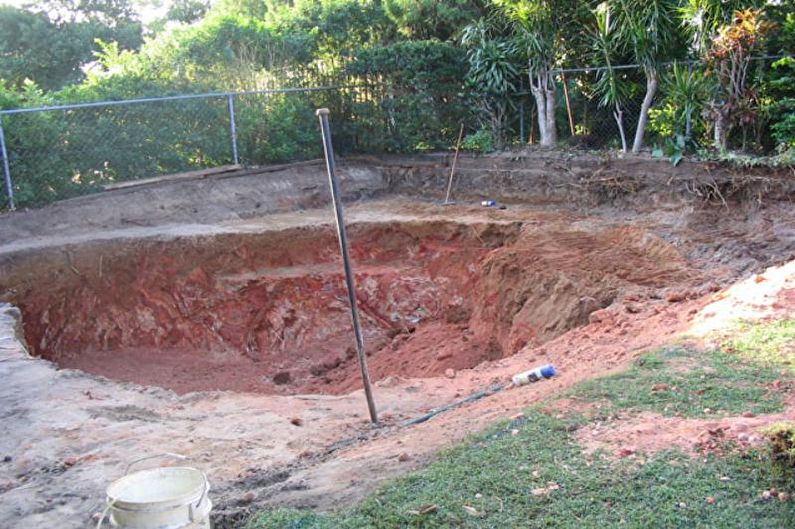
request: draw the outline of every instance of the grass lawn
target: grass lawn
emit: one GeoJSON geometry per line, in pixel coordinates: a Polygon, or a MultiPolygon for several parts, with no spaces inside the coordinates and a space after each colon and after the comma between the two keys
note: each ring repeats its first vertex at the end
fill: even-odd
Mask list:
{"type": "Polygon", "coordinates": [[[619,412],[652,411],[668,416],[699,417],[782,411],[790,376],[781,374],[788,356],[773,353],[771,343],[787,348],[793,322],[743,327],[741,337],[724,343],[723,349],[704,353],[685,347],[668,348],[639,358],[626,372],[583,383],[563,396],[599,403],[597,414],[549,412],[543,403],[528,409],[523,419],[502,423],[441,455],[436,462],[419,471],[393,481],[357,505],[328,515],[302,511],[263,512],[250,522],[250,529],[439,528],[610,528],[614,527],[751,528],[795,528],[795,509],[792,501],[762,500],[759,493],[772,487],[791,492],[795,487],[793,478],[774,471],[765,452],[727,450],[727,456],[690,457],[674,449],[643,457],[617,460],[599,452],[587,456],[573,438],[575,430],[619,412]]]}

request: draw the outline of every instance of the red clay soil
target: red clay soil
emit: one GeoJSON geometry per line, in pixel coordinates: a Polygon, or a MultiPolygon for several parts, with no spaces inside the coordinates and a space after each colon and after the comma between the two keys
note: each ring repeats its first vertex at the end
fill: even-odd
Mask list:
{"type": "MultiPolygon", "coordinates": [[[[644,412],[617,417],[577,431],[577,439],[589,453],[600,450],[618,457],[640,457],[671,448],[678,448],[690,454],[721,452],[729,442],[740,449],[762,444],[764,437],[760,430],[772,423],[783,421],[795,421],[795,394],[792,387],[778,381],[772,386],[790,392],[783,412],[758,416],[750,413],[734,416],[724,415],[718,410],[713,410],[715,417],[700,419],[687,419],[679,417],[667,417],[651,412],[644,412]]],[[[680,321],[684,314],[690,322],[686,335],[689,342],[706,338],[708,342],[701,344],[697,341],[691,345],[719,346],[713,341],[717,335],[727,339],[741,331],[736,326],[736,321],[775,321],[792,317],[795,312],[795,260],[784,265],[770,268],[763,273],[752,276],[727,288],[696,301],[698,309],[691,309],[693,302],[671,304],[670,311],[679,313],[680,321]]],[[[554,404],[560,410],[575,410],[587,415],[595,412],[600,404],[564,399],[554,404]]],[[[684,370],[692,369],[694,365],[684,363],[675,367],[684,370]]],[[[654,326],[649,325],[644,334],[650,335],[654,326]]],[[[788,347],[795,347],[794,341],[788,347]]]]}
{"type": "MultiPolygon", "coordinates": [[[[34,352],[65,366],[125,381],[167,387],[179,393],[206,390],[227,390],[272,393],[345,393],[360,385],[350,330],[350,319],[334,233],[328,226],[244,235],[240,234],[79,249],[64,270],[42,263],[40,273],[47,280],[20,285],[17,303],[23,308],[26,336],[34,352]]],[[[611,304],[619,292],[634,292],[637,297],[659,296],[658,289],[697,277],[674,248],[642,229],[577,227],[572,219],[540,214],[524,222],[465,223],[443,222],[363,223],[351,227],[352,250],[370,370],[374,381],[388,376],[423,377],[468,368],[513,354],[526,346],[537,346],[589,321],[590,314],[611,304]]]]}

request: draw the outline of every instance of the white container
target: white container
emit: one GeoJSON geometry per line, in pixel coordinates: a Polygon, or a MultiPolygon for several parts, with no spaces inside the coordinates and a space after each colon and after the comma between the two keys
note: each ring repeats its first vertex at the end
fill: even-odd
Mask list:
{"type": "Polygon", "coordinates": [[[555,376],[556,372],[554,368],[551,364],[547,364],[528,371],[512,376],[512,382],[514,386],[520,386],[555,376]]]}
{"type": "MultiPolygon", "coordinates": [[[[135,472],[127,475],[112,483],[107,489],[107,510],[111,526],[123,529],[210,529],[210,514],[212,504],[208,496],[209,483],[203,471],[189,467],[162,467],[135,472]]],[[[96,527],[100,527],[105,517],[104,514],[96,527]]]]}

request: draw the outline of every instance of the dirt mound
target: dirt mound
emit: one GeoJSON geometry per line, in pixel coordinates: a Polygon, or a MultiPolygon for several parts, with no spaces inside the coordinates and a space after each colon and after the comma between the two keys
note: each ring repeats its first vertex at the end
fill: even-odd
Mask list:
{"type": "Polygon", "coordinates": [[[642,230],[627,228],[587,231],[580,229],[550,229],[542,225],[528,225],[516,243],[489,254],[482,265],[483,275],[475,295],[483,300],[475,309],[473,328],[479,335],[493,332],[504,350],[513,353],[526,345],[539,345],[574,327],[586,323],[592,312],[610,305],[620,289],[633,285],[639,287],[661,287],[685,279],[687,266],[682,258],[672,246],[642,230]]]}

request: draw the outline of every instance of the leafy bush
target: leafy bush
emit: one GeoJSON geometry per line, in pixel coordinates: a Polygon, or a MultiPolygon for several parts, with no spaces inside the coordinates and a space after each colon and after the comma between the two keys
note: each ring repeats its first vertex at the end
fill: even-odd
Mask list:
{"type": "Polygon", "coordinates": [[[777,61],[772,65],[775,73],[770,83],[772,95],[774,99],[770,109],[772,135],[777,144],[784,147],[795,147],[795,57],[786,57],[777,61]]]}
{"type": "Polygon", "coordinates": [[[679,124],[676,118],[677,108],[674,102],[666,100],[661,104],[649,110],[649,116],[648,131],[658,138],[665,138],[674,136],[674,132],[677,128],[679,124]]]}
{"type": "MultiPolygon", "coordinates": [[[[52,148],[63,131],[63,125],[54,120],[51,114],[19,114],[1,117],[9,159],[15,198],[18,205],[47,202],[58,196],[69,196],[73,194],[74,183],[61,172],[62,162],[59,155],[52,148]]],[[[7,109],[51,104],[53,100],[30,82],[25,84],[22,91],[14,91],[0,81],[0,108],[7,109]]],[[[0,210],[9,205],[4,191],[0,197],[0,210]]]]}
{"type": "Polygon", "coordinates": [[[674,167],[675,167],[683,160],[687,146],[688,141],[683,135],[676,135],[675,137],[666,139],[664,146],[655,148],[652,153],[653,157],[658,157],[666,156],[674,167]]]}
{"type": "Polygon", "coordinates": [[[460,94],[463,88],[467,67],[464,57],[460,50],[452,44],[430,40],[397,42],[391,45],[358,50],[347,68],[348,73],[385,84],[388,88],[378,110],[386,130],[382,140],[383,150],[395,152],[413,151],[422,145],[432,148],[446,148],[455,141],[460,123],[471,119],[471,113],[460,94]]]}
{"type": "MultiPolygon", "coordinates": [[[[17,206],[34,206],[96,190],[103,184],[224,164],[232,160],[225,98],[201,98],[173,101],[83,108],[15,114],[3,118],[12,180],[17,206]]],[[[5,108],[34,107],[58,103],[53,97],[63,94],[45,94],[30,83],[22,94],[0,89],[0,104],[5,108]]],[[[84,87],[69,89],[66,93],[74,100],[93,100],[99,92],[104,98],[117,99],[128,97],[129,84],[125,83],[115,91],[103,84],[101,91],[93,92],[84,87]]],[[[145,87],[152,83],[141,83],[145,87]]]]}
{"type": "Polygon", "coordinates": [[[244,163],[251,164],[304,160],[320,156],[322,152],[318,123],[312,101],[302,94],[280,94],[276,95],[258,95],[242,96],[236,107],[240,142],[240,152],[244,163]]]}
{"type": "Polygon", "coordinates": [[[684,137],[688,140],[703,136],[706,132],[705,122],[700,118],[707,101],[709,88],[709,83],[700,70],[692,68],[687,68],[678,63],[674,63],[670,71],[663,79],[662,91],[664,95],[663,102],[655,108],[649,110],[649,130],[656,133],[659,138],[673,138],[678,135],[684,137]]]}
{"type": "Polygon", "coordinates": [[[462,149],[477,152],[490,152],[494,150],[494,145],[492,132],[488,129],[483,128],[472,134],[467,135],[462,142],[462,149]]]}

